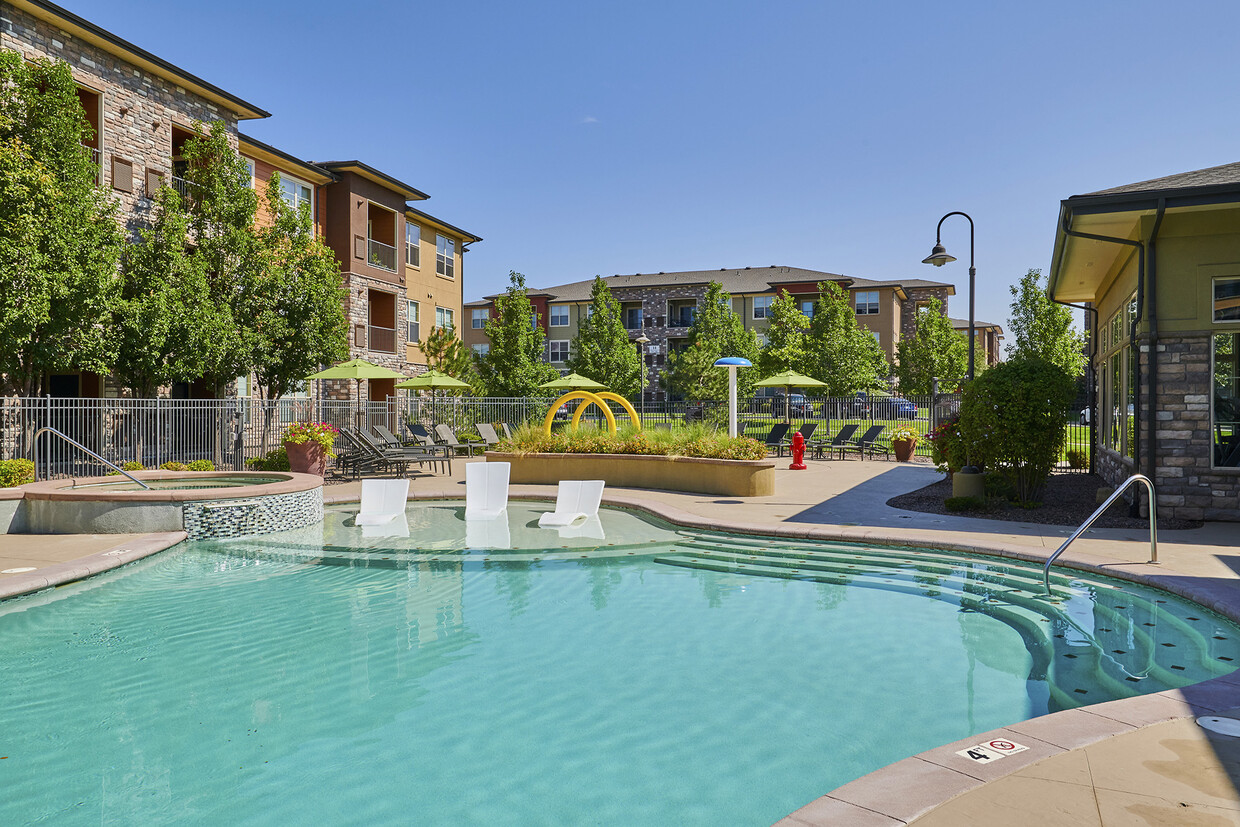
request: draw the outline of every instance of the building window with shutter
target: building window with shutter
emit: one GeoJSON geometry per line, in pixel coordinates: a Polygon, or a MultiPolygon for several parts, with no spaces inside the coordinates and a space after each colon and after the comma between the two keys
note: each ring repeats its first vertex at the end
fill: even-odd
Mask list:
{"type": "Polygon", "coordinates": [[[406,220],[406,265],[414,267],[420,267],[420,226],[406,220]]]}
{"type": "Polygon", "coordinates": [[[451,239],[437,234],[436,239],[436,274],[448,278],[454,278],[455,252],[455,242],[451,239]]]}

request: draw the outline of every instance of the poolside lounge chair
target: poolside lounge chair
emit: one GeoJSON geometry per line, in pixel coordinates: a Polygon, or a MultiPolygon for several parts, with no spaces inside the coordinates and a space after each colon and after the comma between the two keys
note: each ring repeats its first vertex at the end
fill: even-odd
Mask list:
{"type": "Polygon", "coordinates": [[[381,456],[394,463],[404,463],[406,466],[411,463],[420,465],[427,464],[434,466],[447,466],[450,471],[450,464],[446,453],[441,455],[437,451],[415,446],[397,446],[393,447],[379,442],[364,430],[358,430],[357,435],[364,443],[375,451],[377,456],[381,456]]]}
{"type": "Polygon", "coordinates": [[[477,423],[475,427],[482,441],[485,450],[489,449],[499,442],[500,438],[491,424],[487,423],[477,423]]]}
{"type": "Polygon", "coordinates": [[[788,431],[790,426],[784,422],[773,426],[767,435],[764,442],[768,450],[773,450],[777,451],[779,456],[783,456],[784,438],[788,431]]]}
{"type": "Polygon", "coordinates": [[[355,524],[361,526],[377,526],[392,522],[398,515],[403,515],[405,511],[410,483],[409,479],[382,480],[378,479],[364,479],[362,483],[360,510],[355,519],[355,524]]]}
{"type": "Polygon", "coordinates": [[[500,428],[505,438],[511,440],[513,437],[513,433],[509,423],[505,422],[500,422],[500,428]]]}
{"type": "Polygon", "coordinates": [[[827,451],[834,452],[838,450],[842,451],[843,447],[849,443],[859,426],[855,423],[842,426],[841,430],[832,438],[828,440],[819,440],[811,443],[815,458],[822,459],[827,451]]]}
{"type": "Polygon", "coordinates": [[[875,452],[880,452],[886,455],[890,456],[890,446],[879,442],[879,437],[884,429],[885,425],[876,425],[871,427],[859,438],[847,444],[840,446],[841,458],[845,452],[855,451],[864,459],[866,455],[872,458],[875,452]]]}
{"type": "Polygon", "coordinates": [[[560,480],[558,487],[555,511],[543,513],[539,519],[539,527],[558,527],[578,525],[597,515],[605,483],[603,480],[560,480]]]}
{"type": "Polygon", "coordinates": [[[408,468],[408,461],[385,453],[362,439],[359,432],[349,427],[341,427],[339,434],[347,446],[347,450],[338,454],[337,461],[342,472],[357,478],[361,473],[386,472],[394,470],[401,474],[408,468]]]}
{"type": "Polygon", "coordinates": [[[490,520],[506,513],[510,472],[510,462],[475,462],[466,466],[466,505],[465,516],[466,520],[490,520]]]}
{"type": "Polygon", "coordinates": [[[446,424],[439,424],[434,428],[435,433],[439,440],[439,444],[457,453],[463,450],[468,455],[473,455],[475,447],[480,443],[474,443],[460,440],[451,427],[446,424]]]}

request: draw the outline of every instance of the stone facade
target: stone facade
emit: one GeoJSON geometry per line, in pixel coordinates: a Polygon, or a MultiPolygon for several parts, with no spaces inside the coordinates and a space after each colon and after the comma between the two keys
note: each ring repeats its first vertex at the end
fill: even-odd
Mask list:
{"type": "Polygon", "coordinates": [[[77,83],[100,96],[100,128],[97,136],[102,184],[120,202],[119,217],[128,234],[135,239],[152,206],[147,187],[147,172],[167,177],[172,175],[172,131],[174,124],[185,130],[196,122],[223,121],[235,148],[237,139],[238,114],[180,86],[7,4],[0,8],[0,48],[16,50],[30,59],[49,58],[67,62],[77,83]],[[130,172],[127,182],[122,173],[128,164],[130,172]]]}
{"type": "Polygon", "coordinates": [[[946,285],[941,286],[929,287],[904,288],[909,299],[901,304],[900,315],[900,337],[905,338],[915,335],[917,326],[916,322],[918,307],[933,298],[937,299],[941,302],[943,315],[949,315],[949,298],[951,294],[951,288],[946,285]]]}

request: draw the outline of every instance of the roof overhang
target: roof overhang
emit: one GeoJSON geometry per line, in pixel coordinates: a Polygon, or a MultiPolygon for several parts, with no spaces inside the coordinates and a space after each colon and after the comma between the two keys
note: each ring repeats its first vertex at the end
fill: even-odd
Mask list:
{"type": "Polygon", "coordinates": [[[54,4],[40,0],[6,0],[13,6],[38,19],[51,24],[75,37],[122,59],[152,74],[170,81],[236,114],[239,120],[266,118],[270,113],[154,55],[84,19],[54,4]]]}
{"type": "Polygon", "coordinates": [[[482,238],[434,217],[422,211],[407,205],[405,212],[407,217],[416,217],[432,226],[455,234],[462,238],[465,243],[475,243],[483,240],[482,238]]]}
{"type": "Polygon", "coordinates": [[[355,160],[349,161],[339,161],[317,162],[317,165],[334,172],[350,172],[381,186],[399,193],[408,200],[427,200],[430,196],[405,183],[362,162],[355,160]]]}
{"type": "Polygon", "coordinates": [[[1075,196],[1061,202],[1047,290],[1053,300],[1069,302],[1096,302],[1101,292],[1137,250],[1134,245],[1070,235],[1068,231],[1136,242],[1142,240],[1142,228],[1150,223],[1161,208],[1170,214],[1212,211],[1227,206],[1240,207],[1240,188],[1233,184],[1092,196],[1075,196]]]}
{"type": "Polygon", "coordinates": [[[263,161],[279,169],[287,169],[291,174],[295,174],[316,185],[323,185],[337,180],[337,176],[325,169],[309,162],[304,161],[272,146],[239,132],[239,153],[248,157],[263,161]]]}

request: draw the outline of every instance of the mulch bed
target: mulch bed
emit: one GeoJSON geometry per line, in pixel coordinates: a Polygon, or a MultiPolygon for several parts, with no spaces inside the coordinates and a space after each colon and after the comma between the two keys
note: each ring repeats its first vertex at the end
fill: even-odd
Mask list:
{"type": "MultiPolygon", "coordinates": [[[[1107,485],[1097,474],[1051,474],[1045,487],[1041,506],[1029,510],[1007,502],[990,505],[981,510],[950,512],[944,507],[944,500],[951,496],[951,482],[945,479],[915,491],[889,499],[887,505],[900,509],[935,514],[950,514],[1006,521],[1075,527],[1084,522],[1097,507],[1096,491],[1107,485]]],[[[1114,504],[1093,525],[1098,528],[1148,528],[1148,519],[1128,517],[1128,504],[1121,499],[1114,504]]],[[[1181,530],[1202,527],[1200,521],[1159,517],[1158,524],[1159,529],[1181,530]]]]}

